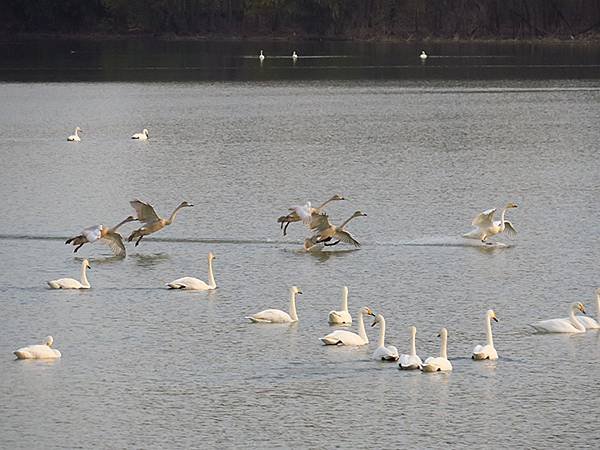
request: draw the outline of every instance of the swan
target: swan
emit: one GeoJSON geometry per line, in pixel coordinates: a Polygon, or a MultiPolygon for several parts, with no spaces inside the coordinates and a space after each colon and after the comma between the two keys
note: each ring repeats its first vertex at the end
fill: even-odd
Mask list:
{"type": "Polygon", "coordinates": [[[168,287],[172,289],[200,290],[213,290],[217,288],[213,272],[212,262],[215,257],[213,253],[209,251],[208,256],[208,274],[209,284],[207,284],[203,281],[193,277],[185,277],[177,279],[167,284],[168,287]]]}
{"type": "Polygon", "coordinates": [[[421,54],[419,56],[422,61],[425,61],[428,57],[428,56],[424,50],[422,50],[421,54]]]}
{"type": "Polygon", "coordinates": [[[80,127],[76,127],[73,135],[71,135],[67,137],[67,141],[74,142],[78,142],[82,140],[78,134],[80,132],[82,132],[82,130],[80,127]]]}
{"type": "Polygon", "coordinates": [[[579,311],[586,315],[585,309],[583,304],[579,302],[575,302],[570,305],[569,311],[570,313],[568,318],[553,319],[541,321],[531,324],[534,329],[539,332],[554,333],[582,333],[586,331],[585,326],[579,321],[575,315],[576,312],[579,311]]]}
{"type": "Polygon", "coordinates": [[[298,56],[296,52],[297,51],[293,51],[292,55],[292,59],[295,63],[297,61],[298,57],[298,56]]]}
{"type": "Polygon", "coordinates": [[[487,210],[479,214],[473,219],[472,224],[473,226],[478,227],[463,235],[463,237],[473,239],[479,239],[485,243],[487,238],[506,231],[511,235],[516,234],[517,233],[511,222],[505,219],[506,210],[517,207],[516,203],[509,203],[503,208],[500,221],[494,221],[493,218],[496,210],[495,208],[487,210]]]}
{"type": "Polygon", "coordinates": [[[441,348],[439,357],[430,357],[426,359],[422,367],[422,372],[431,372],[452,371],[452,365],[447,358],[447,332],[446,328],[442,328],[439,333],[438,337],[441,337],[441,348]]]}
{"type": "Polygon", "coordinates": [[[52,348],[53,342],[52,336],[48,336],[43,344],[32,345],[25,347],[19,349],[13,352],[18,359],[55,359],[61,357],[61,351],[52,348]]]}
{"type": "Polygon", "coordinates": [[[147,129],[143,129],[142,133],[136,133],[131,136],[131,139],[142,140],[147,140],[149,136],[148,130],[147,129]]]}
{"type": "Polygon", "coordinates": [[[344,285],[343,290],[343,297],[341,309],[337,311],[333,310],[329,312],[328,319],[329,324],[341,324],[350,325],[352,322],[352,318],[348,310],[348,287],[344,285]]]}
{"type": "Polygon", "coordinates": [[[596,300],[597,316],[597,320],[590,317],[582,316],[576,316],[582,325],[587,329],[600,329],[600,287],[596,291],[596,300]]]}
{"type": "Polygon", "coordinates": [[[377,349],[373,352],[373,359],[383,361],[397,361],[399,358],[398,349],[394,346],[385,346],[385,334],[386,326],[384,317],[380,314],[377,314],[374,321],[371,326],[375,326],[376,324],[380,324],[380,331],[378,341],[378,345],[377,349]]]}
{"type": "Polygon", "coordinates": [[[259,59],[261,63],[264,61],[265,57],[263,53],[263,50],[260,50],[260,52],[259,59]]]}
{"type": "Polygon", "coordinates": [[[295,286],[290,287],[290,299],[289,314],[281,310],[275,309],[268,309],[246,317],[249,320],[254,323],[288,323],[297,322],[298,318],[296,310],[296,300],[297,294],[302,294],[301,290],[295,286]]]}
{"type": "Polygon", "coordinates": [[[403,370],[410,370],[421,369],[423,364],[421,359],[416,353],[416,327],[412,325],[409,329],[411,334],[411,340],[410,338],[411,347],[410,354],[404,354],[400,355],[399,362],[399,368],[403,370]]]}
{"type": "Polygon", "coordinates": [[[53,289],[88,289],[91,287],[88,281],[86,273],[86,269],[91,268],[87,259],[84,259],[82,263],[81,272],[81,282],[72,278],[63,278],[55,280],[48,281],[47,284],[53,289]]]}
{"type": "Polygon", "coordinates": [[[341,201],[346,199],[343,196],[335,194],[316,208],[312,207],[310,202],[308,202],[304,205],[300,206],[295,206],[288,209],[292,212],[285,216],[281,216],[276,221],[281,224],[279,228],[283,229],[283,235],[286,235],[287,228],[290,223],[302,221],[304,223],[310,226],[313,216],[315,217],[322,213],[325,206],[334,201],[341,201]]]}
{"type": "Polygon", "coordinates": [[[366,315],[376,316],[369,307],[365,306],[358,311],[358,334],[347,330],[336,330],[319,339],[326,345],[335,345],[358,346],[366,345],[369,341],[365,330],[363,316],[366,315]]]}
{"type": "Polygon", "coordinates": [[[493,342],[491,322],[492,319],[498,323],[498,320],[494,311],[490,309],[486,313],[485,318],[486,332],[487,342],[485,346],[480,345],[476,345],[473,350],[472,359],[477,360],[498,360],[498,355],[496,350],[494,347],[493,342]]]}
{"type": "Polygon", "coordinates": [[[86,243],[91,243],[99,240],[108,245],[116,256],[125,256],[126,252],[122,236],[115,231],[124,224],[136,220],[133,216],[129,216],[118,224],[111,228],[106,227],[103,225],[97,225],[86,228],[82,230],[81,234],[65,240],[65,244],[71,244],[75,247],[74,252],[76,252],[86,243]]]}
{"type": "Polygon", "coordinates": [[[323,213],[315,217],[311,223],[311,229],[316,233],[311,237],[306,239],[304,243],[304,249],[308,250],[313,246],[317,244],[324,243],[325,246],[331,246],[336,245],[340,242],[344,242],[359,247],[361,244],[344,228],[354,217],[367,216],[367,214],[360,211],[355,211],[351,217],[338,226],[331,224],[327,215],[323,213]],[[335,237],[335,242],[331,243],[329,242],[335,237]]]}
{"type": "Polygon", "coordinates": [[[193,205],[185,201],[183,202],[173,211],[168,219],[159,218],[153,206],[148,203],[136,199],[130,202],[131,206],[136,210],[137,215],[136,219],[146,224],[144,226],[138,229],[134,230],[128,238],[129,242],[137,238],[135,245],[136,247],[144,236],[154,233],[164,228],[173,222],[178,211],[185,207],[192,207],[193,205]]]}

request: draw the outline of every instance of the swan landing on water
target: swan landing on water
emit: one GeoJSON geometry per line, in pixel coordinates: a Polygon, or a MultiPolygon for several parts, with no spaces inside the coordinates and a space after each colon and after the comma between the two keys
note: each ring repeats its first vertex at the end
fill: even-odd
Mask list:
{"type": "Polygon", "coordinates": [[[472,224],[476,228],[469,232],[463,235],[463,237],[471,239],[478,239],[487,244],[487,238],[503,232],[507,231],[509,235],[513,235],[517,233],[511,222],[505,219],[506,210],[517,207],[516,203],[508,203],[503,209],[501,215],[501,219],[497,221],[492,220],[496,210],[495,208],[487,210],[479,214],[473,219],[472,224]]]}

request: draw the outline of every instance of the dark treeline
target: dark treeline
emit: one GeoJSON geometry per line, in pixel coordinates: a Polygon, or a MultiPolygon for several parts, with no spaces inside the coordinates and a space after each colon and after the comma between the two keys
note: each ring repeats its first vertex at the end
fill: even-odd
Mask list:
{"type": "Polygon", "coordinates": [[[2,27],[5,33],[114,34],[174,33],[180,35],[277,36],[357,38],[458,38],[463,39],[486,38],[539,38],[548,37],[565,38],[596,35],[600,29],[600,0],[259,0],[4,0],[2,27]]]}

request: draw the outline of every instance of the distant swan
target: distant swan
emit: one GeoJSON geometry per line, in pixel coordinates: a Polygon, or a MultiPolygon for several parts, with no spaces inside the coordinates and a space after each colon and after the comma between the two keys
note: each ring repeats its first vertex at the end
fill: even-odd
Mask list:
{"type": "Polygon", "coordinates": [[[421,56],[419,56],[422,61],[426,60],[428,57],[428,56],[424,50],[423,50],[420,55],[421,56]]]}
{"type": "Polygon", "coordinates": [[[293,51],[292,56],[293,61],[296,62],[297,58],[298,60],[298,56],[296,52],[297,51],[293,51]]]}
{"type": "Polygon", "coordinates": [[[130,204],[136,211],[137,215],[137,219],[145,224],[144,226],[133,231],[128,238],[129,243],[136,238],[135,246],[139,246],[138,245],[144,236],[154,233],[173,223],[179,210],[185,207],[193,207],[193,205],[185,201],[183,202],[173,211],[168,219],[160,218],[151,204],[136,199],[130,202],[130,204]]]}
{"type": "Polygon", "coordinates": [[[52,348],[53,342],[52,336],[48,336],[43,344],[32,345],[25,347],[19,349],[13,352],[18,359],[55,359],[61,357],[61,351],[52,348]]]}
{"type": "Polygon", "coordinates": [[[119,256],[125,256],[126,252],[122,236],[116,231],[124,224],[136,220],[133,216],[129,216],[118,224],[111,228],[106,227],[103,225],[97,225],[86,228],[82,230],[81,234],[73,237],[65,241],[65,244],[71,244],[75,246],[74,253],[78,251],[85,243],[92,243],[98,240],[108,245],[111,249],[114,255],[119,256]]]}
{"type": "Polygon", "coordinates": [[[148,130],[147,129],[143,129],[142,133],[136,133],[131,136],[131,139],[143,140],[147,140],[149,136],[148,130]]]}
{"type": "Polygon", "coordinates": [[[254,323],[286,323],[297,322],[298,318],[296,308],[296,300],[297,294],[302,294],[301,290],[295,286],[290,287],[290,299],[289,314],[281,310],[275,309],[268,309],[246,317],[249,320],[254,323]]]}
{"type": "Polygon", "coordinates": [[[478,227],[463,235],[463,237],[473,239],[479,239],[485,243],[487,238],[503,232],[506,230],[510,235],[516,234],[516,231],[511,222],[505,219],[505,214],[508,209],[517,208],[516,203],[509,203],[503,208],[500,221],[493,221],[494,214],[496,210],[495,208],[487,210],[479,214],[473,219],[472,224],[473,226],[478,227]]]}
{"type": "Polygon", "coordinates": [[[596,291],[596,302],[597,320],[590,317],[582,316],[576,316],[578,320],[582,323],[586,329],[600,329],[600,287],[596,291]]]}
{"type": "Polygon", "coordinates": [[[553,319],[541,321],[532,324],[530,325],[539,332],[554,333],[582,333],[586,331],[585,327],[577,318],[575,314],[578,311],[586,314],[584,306],[581,302],[571,303],[569,310],[569,317],[567,318],[553,319]]]}
{"type": "Polygon", "coordinates": [[[199,290],[213,290],[217,288],[213,272],[212,262],[215,257],[212,252],[208,252],[208,276],[209,282],[208,284],[203,281],[193,277],[185,277],[177,279],[167,284],[168,287],[172,289],[199,290]]]}
{"type": "Polygon", "coordinates": [[[410,354],[404,354],[400,355],[399,362],[399,368],[403,370],[412,370],[421,369],[423,364],[421,359],[416,353],[416,327],[412,326],[409,329],[411,334],[410,345],[410,354]]]}
{"type": "Polygon", "coordinates": [[[397,361],[399,358],[398,349],[394,346],[385,346],[385,338],[386,324],[383,315],[377,314],[374,321],[371,326],[375,326],[376,324],[380,324],[380,331],[378,341],[378,346],[373,354],[373,359],[383,361],[397,361]]]}
{"type": "Polygon", "coordinates": [[[447,332],[446,328],[442,328],[439,333],[438,337],[441,337],[441,342],[440,357],[430,357],[426,359],[422,367],[422,372],[431,372],[452,371],[453,368],[451,363],[447,358],[447,332]]]}
{"type": "Polygon", "coordinates": [[[81,139],[78,133],[83,131],[82,130],[82,129],[78,127],[76,127],[73,135],[71,135],[67,137],[67,141],[69,141],[73,142],[73,141],[77,142],[81,141],[81,139]]]}
{"type": "Polygon", "coordinates": [[[261,63],[264,61],[265,57],[263,53],[263,50],[260,50],[260,52],[259,59],[261,63]]]}
{"type": "Polygon", "coordinates": [[[358,334],[347,330],[336,330],[319,339],[326,345],[335,345],[358,346],[366,345],[369,341],[365,330],[363,316],[366,315],[376,316],[369,307],[365,306],[358,311],[358,334]]]}
{"type": "Polygon", "coordinates": [[[498,323],[498,320],[494,311],[490,309],[486,313],[485,318],[486,332],[486,336],[487,340],[485,346],[477,345],[473,350],[472,359],[477,360],[497,360],[498,358],[497,352],[493,344],[491,321],[492,319],[498,323]]]}
{"type": "Polygon", "coordinates": [[[86,274],[86,269],[90,268],[89,261],[85,258],[82,263],[81,272],[81,282],[72,278],[63,278],[55,280],[48,281],[47,283],[51,288],[56,289],[88,289],[91,287],[88,281],[86,274]]]}
{"type": "Polygon", "coordinates": [[[328,319],[329,324],[343,324],[350,325],[352,322],[352,318],[348,310],[348,287],[344,285],[343,290],[343,297],[341,309],[337,311],[333,310],[329,312],[328,319]]]}

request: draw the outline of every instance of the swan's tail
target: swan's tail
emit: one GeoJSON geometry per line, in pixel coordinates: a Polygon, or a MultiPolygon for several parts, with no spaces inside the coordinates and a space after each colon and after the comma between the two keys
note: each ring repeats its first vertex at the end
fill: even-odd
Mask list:
{"type": "Polygon", "coordinates": [[[262,319],[251,316],[246,316],[245,318],[249,320],[253,323],[271,323],[271,321],[269,320],[262,319]]]}
{"type": "Polygon", "coordinates": [[[13,352],[18,359],[30,359],[31,357],[30,353],[21,349],[20,349],[13,352]]]}
{"type": "Polygon", "coordinates": [[[130,242],[139,237],[140,237],[140,231],[138,230],[134,230],[129,236],[127,239],[128,242],[130,242]]]}
{"type": "Polygon", "coordinates": [[[60,289],[61,286],[55,281],[47,281],[47,285],[48,284],[50,288],[56,289],[60,289]]]}
{"type": "Polygon", "coordinates": [[[333,338],[326,336],[318,339],[325,345],[337,345],[343,343],[338,339],[333,338]]]}
{"type": "Polygon", "coordinates": [[[462,237],[472,239],[476,239],[481,240],[482,234],[480,230],[478,229],[473,229],[473,230],[469,232],[462,235],[462,237]]]}
{"type": "Polygon", "coordinates": [[[435,372],[439,371],[439,369],[438,367],[434,365],[426,364],[427,365],[423,365],[421,369],[424,372],[435,372]]]}
{"type": "Polygon", "coordinates": [[[184,289],[186,286],[182,284],[171,282],[173,283],[167,283],[166,286],[170,289],[184,289]]]}

